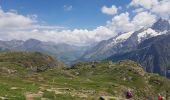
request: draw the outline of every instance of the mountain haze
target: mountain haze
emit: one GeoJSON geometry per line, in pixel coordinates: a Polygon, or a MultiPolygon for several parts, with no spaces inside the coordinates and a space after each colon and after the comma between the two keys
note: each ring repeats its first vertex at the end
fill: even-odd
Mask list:
{"type": "Polygon", "coordinates": [[[147,28],[143,28],[137,31],[133,32],[127,32],[120,34],[119,34],[116,36],[107,40],[102,41],[95,46],[90,49],[86,52],[85,53],[81,58],[82,61],[90,61],[101,60],[105,59],[110,56],[119,53],[123,53],[131,51],[137,49],[138,44],[139,44],[145,40],[150,38],[153,37],[160,35],[166,34],[169,29],[170,26],[168,21],[161,18],[159,20],[152,25],[152,27],[147,28]]]}
{"type": "Polygon", "coordinates": [[[19,40],[4,41],[0,41],[0,50],[3,51],[25,51],[36,52],[40,52],[48,54],[63,61],[68,64],[70,64],[70,63],[78,58],[83,55],[83,54],[88,47],[84,46],[76,46],[62,43],[58,44],[51,42],[45,42],[38,40],[34,39],[30,39],[25,41],[19,40]]]}

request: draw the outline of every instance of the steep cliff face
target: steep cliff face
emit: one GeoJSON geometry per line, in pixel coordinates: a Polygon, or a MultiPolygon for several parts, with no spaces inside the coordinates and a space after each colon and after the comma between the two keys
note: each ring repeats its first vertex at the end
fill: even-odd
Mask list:
{"type": "MultiPolygon", "coordinates": [[[[159,74],[167,77],[170,78],[170,72],[169,74],[170,66],[170,35],[161,35],[163,36],[159,36],[146,40],[140,44],[139,44],[137,49],[133,51],[127,53],[117,54],[112,56],[108,58],[108,60],[119,61],[117,60],[129,59],[135,61],[139,63],[143,66],[146,71],[154,73],[158,73],[159,74]]],[[[169,34],[170,32],[166,33],[169,34]]]]}
{"type": "Polygon", "coordinates": [[[153,29],[157,31],[161,31],[170,30],[170,25],[168,21],[161,18],[152,26],[152,30],[153,29]]]}

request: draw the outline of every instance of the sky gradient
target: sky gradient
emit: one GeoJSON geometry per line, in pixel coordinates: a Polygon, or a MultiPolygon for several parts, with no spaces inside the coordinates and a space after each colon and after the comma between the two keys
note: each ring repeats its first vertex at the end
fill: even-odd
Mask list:
{"type": "Polygon", "coordinates": [[[131,1],[129,0],[1,0],[1,6],[4,11],[8,11],[12,9],[17,11],[19,14],[28,15],[32,15],[36,14],[38,16],[37,20],[44,22],[49,25],[57,25],[72,28],[81,28],[92,29],[97,27],[97,26],[106,24],[106,21],[111,19],[113,17],[102,14],[101,10],[100,10],[102,6],[106,5],[107,6],[112,6],[112,4],[116,5],[117,7],[121,6],[125,6],[131,1]],[[72,7],[69,9],[67,9],[67,7],[72,7]]]}
{"type": "Polygon", "coordinates": [[[1,5],[0,14],[0,30],[1,40],[13,40],[11,39],[26,40],[32,38],[38,39],[44,41],[50,41],[58,43],[66,43],[76,45],[88,45],[110,38],[114,36],[120,32],[126,32],[139,30],[141,28],[146,27],[150,27],[157,19],[161,17],[169,20],[170,12],[170,0],[0,0],[0,7],[1,5]]]}

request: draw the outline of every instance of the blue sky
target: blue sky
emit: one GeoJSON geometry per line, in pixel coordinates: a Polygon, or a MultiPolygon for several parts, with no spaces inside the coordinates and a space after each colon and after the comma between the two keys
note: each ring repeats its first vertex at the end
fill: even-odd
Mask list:
{"type": "Polygon", "coordinates": [[[103,14],[101,11],[101,7],[105,5],[109,7],[113,5],[113,4],[117,6],[118,7],[126,7],[126,5],[131,1],[129,0],[1,0],[1,7],[6,11],[12,9],[16,10],[19,14],[28,15],[36,14],[38,16],[38,20],[41,21],[46,22],[46,24],[51,25],[57,25],[72,28],[82,28],[91,29],[95,28],[100,25],[105,25],[107,20],[109,20],[113,17],[103,14]],[[64,7],[65,6],[69,7],[70,6],[72,7],[70,11],[66,11],[64,7]]]}
{"type": "Polygon", "coordinates": [[[142,28],[147,28],[151,26],[157,19],[161,17],[170,20],[170,0],[0,0],[0,36],[1,34],[0,40],[10,40],[14,39],[21,40],[26,40],[32,38],[37,39],[43,41],[49,41],[57,43],[66,43],[74,45],[90,45],[97,42],[111,38],[115,36],[119,33],[132,32],[136,31],[142,28]]]}

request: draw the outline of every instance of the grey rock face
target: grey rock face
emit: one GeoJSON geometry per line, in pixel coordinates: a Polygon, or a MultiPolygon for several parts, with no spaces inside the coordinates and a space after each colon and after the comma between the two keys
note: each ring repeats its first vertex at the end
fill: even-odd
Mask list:
{"type": "Polygon", "coordinates": [[[155,30],[160,31],[170,30],[170,25],[168,21],[161,18],[157,21],[157,22],[153,24],[152,28],[155,30]]]}
{"type": "Polygon", "coordinates": [[[116,54],[108,58],[107,60],[110,60],[115,61],[129,59],[135,61],[139,63],[143,66],[146,71],[153,73],[157,73],[163,76],[170,78],[170,71],[169,73],[170,67],[170,37],[169,32],[165,35],[163,35],[151,38],[147,40],[146,40],[139,44],[137,49],[133,51],[125,53],[120,54],[116,54]]]}

